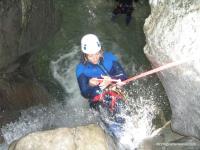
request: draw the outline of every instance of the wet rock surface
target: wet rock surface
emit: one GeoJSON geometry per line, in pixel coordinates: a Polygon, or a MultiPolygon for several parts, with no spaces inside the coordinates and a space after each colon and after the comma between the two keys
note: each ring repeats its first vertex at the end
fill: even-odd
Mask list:
{"type": "Polygon", "coordinates": [[[183,135],[197,137],[195,138],[200,138],[200,118],[199,120],[200,112],[200,104],[199,100],[200,96],[200,75],[199,77],[200,71],[199,67],[200,65],[199,59],[200,53],[199,49],[200,47],[199,40],[200,32],[199,28],[200,22],[200,4],[194,0],[190,1],[184,0],[181,1],[177,0],[161,1],[163,0],[150,0],[151,10],[151,14],[146,20],[144,27],[146,38],[146,45],[144,49],[145,54],[152,63],[153,67],[157,67],[168,63],[183,60],[185,61],[185,63],[170,69],[160,72],[158,75],[164,87],[169,99],[172,112],[172,129],[177,132],[183,135]]]}
{"type": "Polygon", "coordinates": [[[139,149],[146,150],[184,150],[199,150],[200,148],[200,142],[199,140],[192,137],[186,137],[176,133],[171,130],[171,123],[169,120],[163,127],[156,130],[155,130],[149,138],[144,140],[142,144],[140,145],[139,149]]]}
{"type": "Polygon", "coordinates": [[[75,128],[60,128],[52,130],[45,131],[32,133],[27,135],[16,141],[15,141],[10,145],[9,150],[42,150],[46,149],[51,150],[61,150],[59,149],[66,150],[78,150],[76,149],[83,150],[102,150],[115,149],[111,147],[109,147],[108,138],[106,134],[104,133],[103,129],[98,126],[99,125],[92,124],[90,125],[77,127],[75,128]]]}
{"type": "Polygon", "coordinates": [[[0,15],[1,19],[0,28],[0,66],[1,72],[5,73],[8,69],[8,64],[10,69],[12,66],[17,65],[17,60],[23,55],[37,50],[39,46],[44,45],[46,41],[48,41],[49,37],[52,37],[56,30],[57,29],[56,14],[53,1],[51,0],[45,0],[41,1],[37,0],[22,0],[18,1],[12,0],[4,0],[0,2],[0,15]]]}
{"type": "Polygon", "coordinates": [[[58,23],[57,19],[59,18],[55,10],[53,0],[22,0],[18,1],[14,0],[2,0],[0,3],[0,16],[1,20],[0,23],[0,111],[3,115],[2,118],[7,121],[15,117],[10,117],[6,116],[3,112],[8,111],[13,111],[27,108],[34,105],[41,104],[46,104],[49,99],[49,95],[43,86],[36,80],[34,71],[33,66],[33,59],[34,53],[50,39],[55,33],[58,28],[58,23]]]}

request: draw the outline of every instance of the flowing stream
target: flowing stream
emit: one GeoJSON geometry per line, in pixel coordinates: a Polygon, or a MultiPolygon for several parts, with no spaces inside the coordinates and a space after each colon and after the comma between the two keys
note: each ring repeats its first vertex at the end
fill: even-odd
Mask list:
{"type": "MultiPolygon", "coordinates": [[[[48,62],[45,67],[51,70],[52,75],[54,78],[64,90],[64,100],[54,100],[47,106],[37,106],[21,111],[21,115],[17,121],[8,124],[2,127],[1,130],[6,142],[0,146],[0,149],[6,149],[8,144],[26,134],[31,132],[60,127],[74,127],[78,125],[81,125],[98,122],[98,115],[90,110],[87,101],[80,94],[75,75],[75,68],[80,59],[80,40],[83,35],[89,33],[93,33],[97,35],[102,43],[104,49],[111,51],[118,56],[127,73],[131,76],[150,69],[150,65],[143,54],[143,48],[145,44],[145,39],[143,31],[143,25],[146,18],[150,12],[149,4],[145,0],[141,0],[135,4],[135,8],[132,21],[130,25],[126,27],[125,20],[125,16],[122,15],[117,17],[116,22],[111,22],[111,18],[114,1],[110,0],[86,0],[82,1],[74,0],[58,0],[55,6],[61,10],[63,19],[60,31],[56,35],[54,39],[48,44],[47,48],[41,50],[40,57],[45,59],[46,58],[51,61],[42,60],[48,62]]],[[[129,115],[125,114],[126,120],[122,136],[118,139],[119,149],[136,149],[142,140],[151,135],[152,132],[160,122],[155,122],[156,118],[161,114],[161,110],[166,115],[169,111],[169,106],[167,98],[159,81],[155,75],[153,75],[134,82],[126,86],[126,90],[128,102],[127,108],[129,115]]]]}

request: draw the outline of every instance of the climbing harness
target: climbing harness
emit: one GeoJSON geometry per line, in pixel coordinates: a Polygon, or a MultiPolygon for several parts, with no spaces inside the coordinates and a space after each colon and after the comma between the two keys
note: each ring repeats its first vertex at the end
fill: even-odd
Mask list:
{"type": "MultiPolygon", "coordinates": [[[[117,88],[113,89],[110,88],[106,89],[100,94],[94,97],[93,102],[102,102],[103,106],[108,107],[109,107],[110,112],[112,112],[116,109],[117,105],[117,103],[120,99],[121,100],[125,102],[126,102],[126,98],[123,96],[126,95],[117,88]],[[108,106],[107,104],[108,102],[108,106]]],[[[189,60],[180,60],[182,61],[178,61],[170,63],[164,65],[140,74],[132,77],[126,80],[122,81],[124,84],[124,85],[136,80],[160,71],[168,69],[179,65],[184,63],[188,61],[189,60]]],[[[117,87],[112,85],[115,85],[118,81],[119,83],[119,80],[115,79],[97,79],[99,82],[100,83],[106,80],[113,82],[110,87],[117,87]]]]}
{"type": "Polygon", "coordinates": [[[123,91],[119,89],[115,89],[109,90],[111,89],[107,89],[105,90],[100,94],[94,97],[92,102],[94,103],[101,102],[102,102],[102,106],[104,107],[108,107],[110,112],[114,112],[116,109],[117,105],[119,101],[122,101],[126,103],[126,102],[123,91]]]}

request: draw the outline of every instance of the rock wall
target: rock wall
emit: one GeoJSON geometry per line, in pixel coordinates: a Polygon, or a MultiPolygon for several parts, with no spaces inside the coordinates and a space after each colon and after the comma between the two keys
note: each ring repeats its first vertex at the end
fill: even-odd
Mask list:
{"type": "Polygon", "coordinates": [[[200,34],[200,1],[196,0],[150,0],[151,9],[151,13],[149,17],[145,20],[144,30],[146,37],[146,45],[144,51],[146,55],[154,67],[157,67],[173,61],[185,60],[188,62],[178,66],[161,72],[158,75],[165,89],[169,99],[172,111],[172,129],[177,132],[184,135],[200,138],[200,118],[199,120],[200,112],[200,67],[200,44],[199,40],[200,34]]]}
{"type": "Polygon", "coordinates": [[[55,33],[58,28],[57,19],[58,19],[57,14],[55,10],[53,0],[1,0],[0,3],[0,69],[0,111],[4,111],[9,110],[26,108],[39,103],[46,103],[48,99],[48,94],[46,90],[38,83],[34,76],[34,73],[32,67],[32,58],[37,49],[46,43],[55,33]]]}
{"type": "Polygon", "coordinates": [[[53,0],[2,0],[0,3],[0,19],[1,17],[0,26],[0,71],[5,73],[6,70],[8,70],[8,65],[10,65],[9,69],[13,68],[12,71],[16,66],[20,65],[18,61],[19,61],[20,57],[27,53],[29,53],[35,50],[44,43],[52,36],[56,29],[55,12],[53,0]]]}

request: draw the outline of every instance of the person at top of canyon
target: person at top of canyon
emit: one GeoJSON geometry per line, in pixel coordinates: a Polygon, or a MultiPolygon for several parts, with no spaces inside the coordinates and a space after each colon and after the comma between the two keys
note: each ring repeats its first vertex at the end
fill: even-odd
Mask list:
{"type": "Polygon", "coordinates": [[[114,21],[115,21],[115,20],[117,16],[117,15],[122,14],[126,14],[126,25],[129,25],[131,21],[132,17],[132,13],[134,9],[133,6],[133,0],[114,0],[117,2],[115,7],[114,8],[113,13],[112,11],[112,16],[111,20],[114,21]]]}

